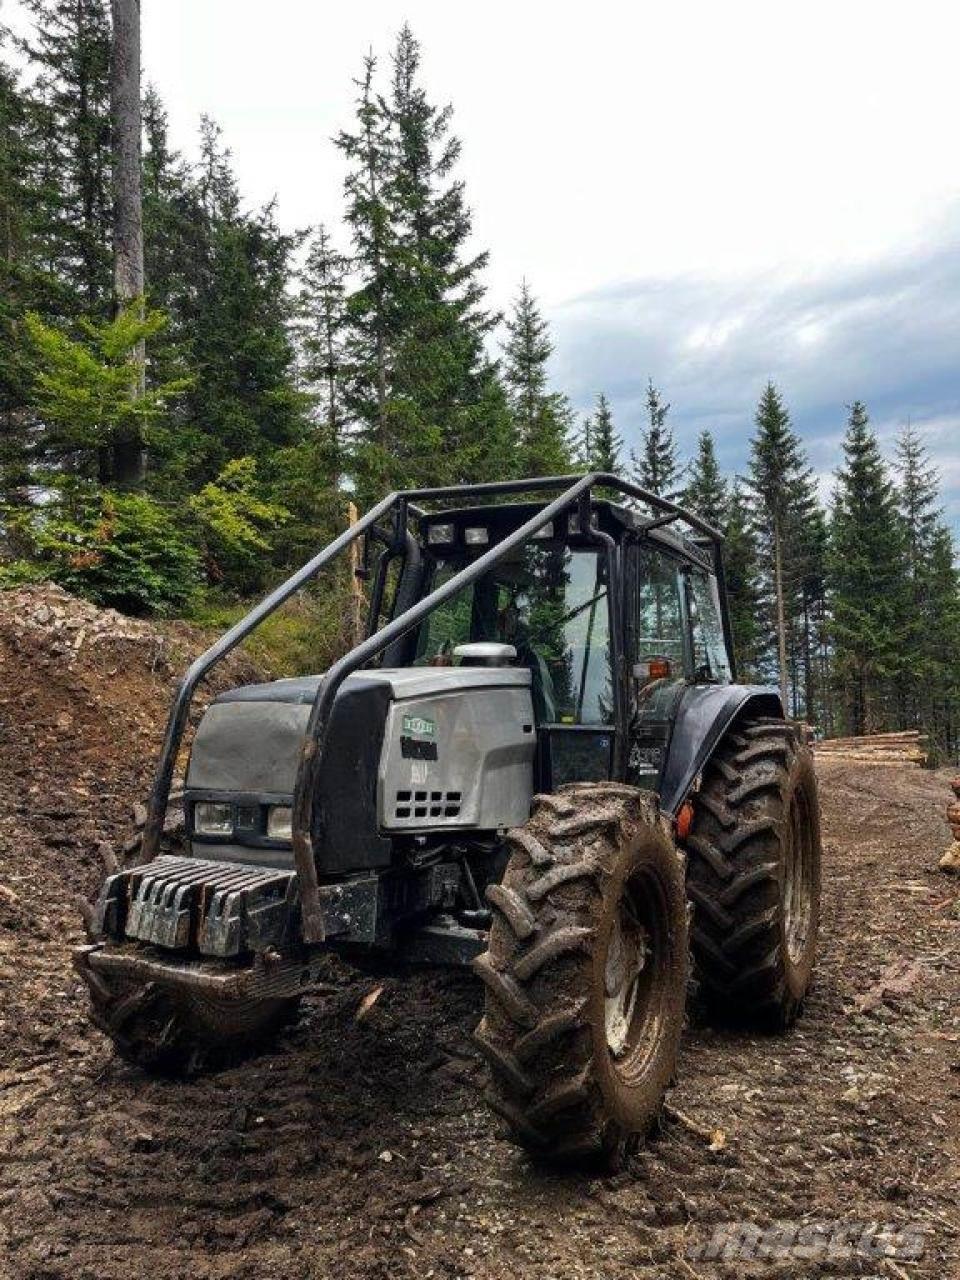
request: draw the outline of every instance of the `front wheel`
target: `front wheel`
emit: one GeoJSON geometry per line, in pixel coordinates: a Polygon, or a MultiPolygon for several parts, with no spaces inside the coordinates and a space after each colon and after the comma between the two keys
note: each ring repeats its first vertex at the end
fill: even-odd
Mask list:
{"type": "Polygon", "coordinates": [[[682,861],[650,795],[617,783],[575,784],[538,799],[531,820],[508,836],[512,852],[502,883],[490,887],[486,895],[495,912],[488,951],[474,963],[486,987],[485,1013],[475,1040],[492,1067],[488,1101],[507,1124],[509,1136],[536,1157],[554,1162],[598,1161],[617,1168],[633,1140],[651,1127],[674,1075],[684,1012],[687,959],[687,916],[682,861]]]}
{"type": "Polygon", "coordinates": [[[299,1008],[299,996],[276,998],[237,998],[182,989],[128,975],[105,974],[93,967],[88,949],[81,949],[73,959],[89,990],[91,1021],[111,1040],[119,1057],[153,1074],[188,1076],[224,1067],[254,1052],[295,1019],[299,1008]]]}

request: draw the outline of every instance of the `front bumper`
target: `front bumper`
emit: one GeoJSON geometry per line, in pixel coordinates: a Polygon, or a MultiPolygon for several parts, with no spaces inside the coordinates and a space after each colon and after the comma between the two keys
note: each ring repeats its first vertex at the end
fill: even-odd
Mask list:
{"type": "Polygon", "coordinates": [[[289,956],[259,956],[242,966],[205,959],[178,958],[146,950],[136,943],[96,943],[78,948],[73,953],[73,965],[87,980],[90,973],[106,980],[127,978],[145,984],[150,983],[181,993],[193,993],[224,1002],[248,1002],[283,998],[298,994],[316,981],[319,956],[301,949],[289,956]]]}

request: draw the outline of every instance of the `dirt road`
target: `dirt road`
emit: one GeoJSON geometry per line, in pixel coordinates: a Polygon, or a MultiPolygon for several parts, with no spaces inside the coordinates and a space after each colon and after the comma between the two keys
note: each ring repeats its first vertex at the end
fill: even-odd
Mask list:
{"type": "Polygon", "coordinates": [[[960,883],[932,870],[944,839],[945,774],[823,761],[821,779],[826,827],[823,945],[816,986],[799,1029],[780,1039],[714,1033],[691,1018],[671,1107],[660,1131],[616,1180],[539,1173],[499,1137],[477,1093],[484,1072],[470,1044],[479,995],[468,975],[423,973],[390,981],[365,1019],[354,1017],[374,979],[335,970],[335,990],[309,999],[303,1017],[274,1052],[244,1067],[189,1084],[151,1080],[119,1062],[86,1022],[83,992],[69,965],[69,950],[82,939],[72,894],[91,890],[98,876],[97,843],[120,840],[156,747],[155,717],[168,695],[169,673],[147,642],[107,644],[64,674],[39,637],[5,632],[0,623],[0,1277],[35,1280],[364,1277],[655,1277],[960,1276],[960,883]]]}

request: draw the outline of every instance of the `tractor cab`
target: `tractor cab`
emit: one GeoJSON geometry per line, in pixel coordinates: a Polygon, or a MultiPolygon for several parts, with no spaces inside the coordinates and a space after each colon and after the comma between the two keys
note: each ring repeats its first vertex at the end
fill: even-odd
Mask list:
{"type": "MultiPolygon", "coordinates": [[[[678,699],[690,687],[728,685],[734,679],[729,632],[713,543],[691,539],[666,523],[650,530],[650,518],[624,505],[601,499],[591,504],[588,528],[582,527],[583,511],[570,512],[546,525],[425,617],[419,626],[383,654],[383,666],[509,666],[529,669],[538,741],[536,789],[548,791],[568,782],[620,779],[648,788],[657,787],[678,699]]],[[[395,615],[398,602],[425,598],[474,564],[542,509],[542,504],[519,502],[443,511],[420,518],[415,550],[405,552],[392,597],[387,602],[391,557],[382,557],[372,599],[386,603],[370,625],[374,629],[395,615]]]]}

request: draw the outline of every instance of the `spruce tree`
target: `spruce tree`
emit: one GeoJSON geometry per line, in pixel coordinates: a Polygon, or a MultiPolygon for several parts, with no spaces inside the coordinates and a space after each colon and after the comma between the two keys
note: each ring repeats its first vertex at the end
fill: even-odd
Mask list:
{"type": "Polygon", "coordinates": [[[553,350],[548,326],[527,284],[523,281],[511,315],[506,321],[507,339],[504,349],[504,381],[507,388],[520,462],[520,474],[529,476],[562,474],[570,465],[567,437],[571,419],[569,408],[564,397],[549,390],[547,366],[553,350]]]}
{"type": "MultiPolygon", "coordinates": [[[[814,566],[810,561],[819,543],[814,526],[820,515],[815,480],[800,441],[791,426],[789,413],[777,388],[769,382],[761,395],[755,418],[756,431],[752,440],[750,466],[746,482],[753,524],[757,536],[767,637],[764,647],[773,653],[773,663],[785,708],[799,712],[799,668],[796,658],[795,632],[803,627],[803,583],[814,566]]],[[[816,716],[816,707],[806,705],[802,710],[811,719],[816,716]]]]}
{"type": "Polygon", "coordinates": [[[650,379],[648,383],[646,398],[647,425],[641,432],[641,442],[640,449],[631,453],[635,482],[654,495],[673,501],[679,496],[681,473],[677,448],[672,429],[667,422],[670,405],[664,402],[660,392],[650,379]]]}
{"type": "Polygon", "coordinates": [[[761,629],[758,620],[761,592],[757,542],[748,506],[739,480],[734,480],[723,514],[723,529],[725,536],[723,560],[729,611],[739,678],[744,681],[760,679],[761,629]]]}
{"type": "Polygon", "coordinates": [[[360,281],[347,298],[349,329],[346,341],[347,374],[344,392],[349,412],[356,422],[360,467],[373,491],[386,487],[390,447],[388,431],[388,379],[392,344],[398,325],[391,286],[392,247],[390,217],[383,193],[389,178],[390,148],[388,113],[374,86],[377,62],[371,52],[365,59],[357,87],[355,131],[340,131],[335,142],[349,165],[344,187],[346,202],[345,217],[351,232],[353,260],[360,281]]]}
{"type": "Polygon", "coordinates": [[[47,246],[50,268],[66,283],[76,299],[72,308],[105,317],[112,309],[109,81],[110,53],[110,24],[107,0],[22,0],[35,23],[34,35],[21,43],[36,73],[35,90],[48,192],[57,194],[51,201],[47,246]]]}
{"type": "Polygon", "coordinates": [[[924,725],[939,751],[948,753],[956,718],[943,713],[950,704],[950,692],[960,678],[953,664],[960,663],[956,622],[958,605],[952,543],[942,520],[939,497],[939,477],[920,434],[908,423],[899,434],[896,450],[897,500],[904,536],[904,568],[907,605],[898,623],[898,655],[896,687],[900,726],[924,725]]]}
{"type": "Polygon", "coordinates": [[[305,398],[295,385],[295,353],[292,340],[293,305],[288,289],[298,237],[279,231],[272,206],[247,214],[242,209],[229,154],[215,125],[206,119],[202,125],[201,160],[194,175],[191,205],[192,229],[202,248],[191,265],[194,275],[176,299],[175,309],[182,322],[182,334],[189,342],[185,357],[198,376],[185,401],[186,427],[194,446],[189,464],[193,481],[213,479],[231,459],[250,456],[261,462],[270,451],[297,443],[306,428],[305,398]]]}
{"type": "Polygon", "coordinates": [[[485,451],[486,414],[495,395],[496,370],[485,351],[485,340],[500,318],[483,307],[485,288],[480,277],[489,260],[487,252],[468,254],[472,223],[462,180],[453,175],[462,147],[451,131],[452,107],[432,105],[420,80],[421,48],[407,24],[400,31],[392,57],[392,81],[386,104],[392,156],[385,193],[390,215],[394,248],[395,305],[402,326],[395,344],[391,384],[394,420],[405,439],[410,480],[424,476],[447,482],[468,479],[485,451]]]}
{"type": "Polygon", "coordinates": [[[930,463],[929,455],[918,432],[908,422],[899,434],[896,446],[897,473],[900,479],[897,488],[899,509],[904,523],[906,566],[910,579],[917,580],[929,553],[930,545],[938,526],[938,478],[936,470],[930,463]]]}
{"type": "Polygon", "coordinates": [[[687,483],[683,492],[683,504],[717,527],[722,527],[728,515],[729,495],[727,485],[721,473],[717,459],[714,438],[709,430],[704,430],[699,435],[696,455],[689,467],[687,483]]]}
{"type": "MultiPolygon", "coordinates": [[[[42,228],[44,221],[43,193],[36,186],[39,157],[35,147],[35,106],[10,69],[0,63],[0,505],[8,510],[29,505],[30,468],[29,455],[35,432],[29,409],[31,375],[31,355],[22,320],[29,310],[45,312],[56,308],[56,281],[43,268],[42,228]]],[[[5,541],[10,541],[12,525],[3,519],[5,541]]]]}
{"type": "Polygon", "coordinates": [[[486,354],[485,340],[498,318],[483,308],[484,289],[480,277],[488,255],[467,253],[472,224],[462,181],[453,176],[461,145],[451,133],[451,108],[432,105],[420,81],[420,46],[407,26],[401,30],[392,57],[390,87],[383,95],[374,86],[375,61],[368,57],[359,86],[356,127],[336,139],[348,162],[347,207],[358,285],[347,298],[348,322],[346,403],[355,425],[354,465],[362,496],[368,500],[388,486],[462,480],[509,464],[507,409],[493,363],[486,354]]]}
{"type": "Polygon", "coordinates": [[[321,447],[328,455],[332,485],[338,484],[346,416],[343,394],[346,328],[346,286],[350,265],[349,259],[335,248],[328,230],[321,225],[313,236],[300,278],[299,310],[303,373],[308,385],[314,389],[318,403],[321,447]]]}
{"type": "Polygon", "coordinates": [[[592,470],[614,474],[620,474],[622,465],[621,456],[623,444],[621,436],[616,432],[611,408],[605,395],[602,393],[598,396],[596,409],[592,419],[587,454],[587,466],[592,470]]]}
{"type": "Polygon", "coordinates": [[[939,522],[932,531],[922,570],[923,616],[925,627],[922,674],[923,691],[920,703],[921,722],[929,735],[933,761],[960,763],[960,574],[953,540],[946,526],[939,522]]]}
{"type": "Polygon", "coordinates": [[[844,462],[837,473],[830,531],[830,577],[834,670],[841,694],[846,731],[860,734],[882,728],[888,713],[888,681],[898,666],[898,626],[906,605],[904,567],[905,532],[897,508],[895,492],[864,404],[858,400],[851,406],[843,449],[844,462]]]}

